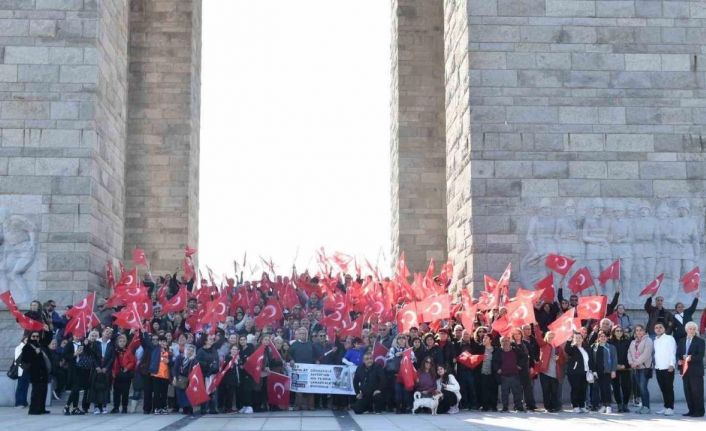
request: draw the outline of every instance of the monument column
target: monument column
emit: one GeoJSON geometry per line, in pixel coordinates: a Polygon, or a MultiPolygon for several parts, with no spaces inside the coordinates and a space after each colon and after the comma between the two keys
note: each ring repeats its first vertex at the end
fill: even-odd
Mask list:
{"type": "Polygon", "coordinates": [[[124,258],[130,261],[134,247],[144,248],[150,260],[153,274],[172,272],[180,266],[184,248],[187,244],[195,248],[198,242],[198,198],[201,30],[201,0],[132,0],[130,4],[130,75],[126,167],[129,173],[126,178],[126,196],[124,258]]]}
{"type": "Polygon", "coordinates": [[[442,0],[392,0],[392,64],[391,139],[392,257],[396,258],[401,251],[405,251],[407,263],[411,270],[423,272],[431,257],[438,262],[445,261],[446,255],[446,185],[444,172],[445,160],[444,94],[443,11],[442,0]]]}

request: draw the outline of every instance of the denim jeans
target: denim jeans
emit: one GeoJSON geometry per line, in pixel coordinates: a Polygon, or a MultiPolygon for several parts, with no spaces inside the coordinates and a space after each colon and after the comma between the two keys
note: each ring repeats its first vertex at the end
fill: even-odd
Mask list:
{"type": "Polygon", "coordinates": [[[28,371],[24,371],[22,375],[18,378],[16,390],[15,395],[15,406],[28,406],[28,402],[27,397],[30,384],[30,377],[28,371]]]}
{"type": "Polygon", "coordinates": [[[643,369],[636,369],[635,373],[638,383],[640,390],[640,395],[643,406],[649,408],[650,406],[650,397],[648,388],[649,378],[648,373],[651,373],[651,370],[643,369]]]}
{"type": "Polygon", "coordinates": [[[412,407],[413,399],[413,391],[407,391],[402,383],[397,382],[395,386],[395,399],[398,405],[399,406],[404,409],[408,409],[412,407]]]}

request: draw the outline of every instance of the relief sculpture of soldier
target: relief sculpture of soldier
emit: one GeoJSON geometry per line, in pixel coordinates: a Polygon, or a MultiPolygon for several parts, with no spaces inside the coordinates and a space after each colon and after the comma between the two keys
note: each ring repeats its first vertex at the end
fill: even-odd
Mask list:
{"type": "MultiPolygon", "coordinates": [[[[625,286],[627,291],[631,293],[632,280],[633,250],[634,235],[633,230],[633,221],[627,217],[623,202],[618,201],[614,203],[612,211],[613,218],[610,222],[610,239],[612,255],[612,260],[621,259],[621,278],[620,283],[625,286]]],[[[617,286],[613,285],[613,292],[603,292],[611,298],[617,286]]],[[[610,284],[618,284],[614,280],[610,284]]],[[[605,289],[608,289],[608,284],[605,289]]]]}
{"type": "Polygon", "coordinates": [[[589,269],[595,278],[594,283],[600,290],[600,284],[597,279],[600,272],[609,266],[612,262],[612,253],[609,239],[611,224],[610,220],[604,216],[604,204],[601,198],[597,198],[592,201],[590,211],[590,215],[585,218],[582,236],[583,240],[586,244],[585,260],[589,269]]]}
{"type": "MultiPolygon", "coordinates": [[[[670,237],[672,246],[671,261],[671,271],[678,284],[680,277],[695,267],[697,260],[700,255],[700,246],[698,229],[696,221],[690,216],[690,203],[685,199],[680,199],[677,203],[677,216],[674,220],[670,237]]],[[[672,297],[664,298],[672,301],[683,300],[682,295],[683,291],[677,283],[671,291],[672,297]]]]}
{"type": "Polygon", "coordinates": [[[580,221],[576,214],[576,202],[572,199],[568,199],[564,205],[564,216],[557,220],[555,237],[558,254],[574,259],[576,262],[572,267],[566,278],[570,279],[574,272],[583,265],[580,261],[584,255],[585,246],[582,239],[582,231],[580,221]]]}
{"type": "Polygon", "coordinates": [[[556,223],[555,219],[552,215],[552,210],[550,200],[545,198],[540,201],[539,209],[536,215],[532,217],[529,223],[526,239],[529,249],[529,251],[522,260],[521,264],[522,282],[526,285],[532,285],[547,274],[547,270],[544,264],[544,260],[549,253],[555,253],[556,244],[554,240],[556,228],[556,223]]]}
{"type": "Polygon", "coordinates": [[[0,208],[0,291],[11,290],[13,297],[18,304],[28,303],[33,297],[33,293],[24,277],[25,272],[29,269],[35,258],[37,250],[36,226],[26,218],[18,215],[10,215],[8,208],[0,208]]]}
{"type": "Polygon", "coordinates": [[[648,202],[644,201],[639,203],[639,216],[635,220],[633,227],[633,233],[635,242],[633,250],[635,275],[632,286],[628,286],[629,298],[637,298],[642,289],[651,281],[656,277],[657,244],[658,236],[657,222],[652,215],[652,210],[651,206],[648,202]]]}

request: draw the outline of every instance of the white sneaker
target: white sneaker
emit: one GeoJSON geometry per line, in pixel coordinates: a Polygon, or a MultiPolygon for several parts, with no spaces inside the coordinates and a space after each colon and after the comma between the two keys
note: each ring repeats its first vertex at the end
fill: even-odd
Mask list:
{"type": "Polygon", "coordinates": [[[245,413],[247,408],[245,406],[243,407],[239,410],[239,413],[245,413]]]}
{"type": "Polygon", "coordinates": [[[581,413],[581,409],[578,407],[576,407],[573,409],[573,413],[581,413]]]}
{"type": "Polygon", "coordinates": [[[605,413],[608,414],[612,414],[612,408],[609,406],[608,405],[605,409],[605,413]]]}
{"type": "Polygon", "coordinates": [[[664,415],[666,410],[664,409],[662,409],[658,411],[655,413],[659,415],[664,415]]]}
{"type": "Polygon", "coordinates": [[[607,407],[603,406],[599,409],[599,413],[606,413],[606,408],[607,407]]]}
{"type": "Polygon", "coordinates": [[[252,407],[248,406],[249,407],[245,407],[245,412],[243,413],[248,414],[253,414],[254,412],[252,407]]]}
{"type": "Polygon", "coordinates": [[[666,410],[665,408],[664,415],[667,416],[673,416],[674,414],[674,413],[673,409],[667,408],[666,410]]]}
{"type": "Polygon", "coordinates": [[[589,410],[586,408],[582,408],[580,409],[581,413],[589,413],[589,410]]]}
{"type": "Polygon", "coordinates": [[[95,408],[93,412],[94,415],[100,415],[101,413],[101,409],[99,408],[95,408]]]}
{"type": "Polygon", "coordinates": [[[455,406],[454,406],[450,408],[448,413],[451,414],[455,414],[459,413],[459,408],[455,406]]]}

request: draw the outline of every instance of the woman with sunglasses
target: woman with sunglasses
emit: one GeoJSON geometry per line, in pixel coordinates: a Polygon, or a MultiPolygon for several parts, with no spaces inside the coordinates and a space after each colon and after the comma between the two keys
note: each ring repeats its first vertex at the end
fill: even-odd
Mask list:
{"type": "Polygon", "coordinates": [[[31,395],[28,415],[38,415],[50,413],[45,407],[47,395],[49,376],[51,369],[51,362],[45,348],[41,343],[41,336],[39,331],[32,331],[30,335],[28,343],[22,348],[22,358],[24,363],[29,365],[30,373],[30,381],[32,385],[31,395]]]}
{"type": "Polygon", "coordinates": [[[632,388],[631,370],[628,360],[628,351],[631,340],[629,336],[621,326],[615,326],[612,331],[611,336],[608,342],[615,347],[617,356],[617,377],[612,380],[613,395],[615,399],[619,413],[625,413],[629,412],[628,404],[632,388]]]}
{"type": "Polygon", "coordinates": [[[426,357],[422,362],[422,366],[418,372],[418,376],[415,390],[421,393],[422,397],[430,397],[438,393],[436,381],[437,377],[435,365],[431,357],[426,357]]]}

